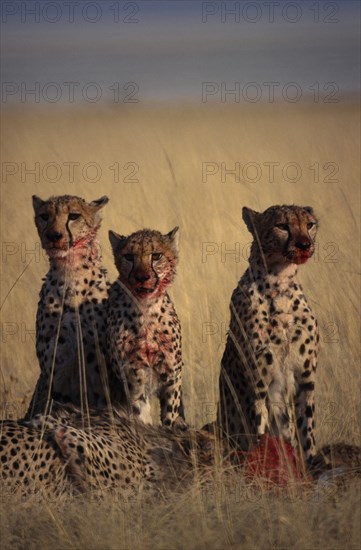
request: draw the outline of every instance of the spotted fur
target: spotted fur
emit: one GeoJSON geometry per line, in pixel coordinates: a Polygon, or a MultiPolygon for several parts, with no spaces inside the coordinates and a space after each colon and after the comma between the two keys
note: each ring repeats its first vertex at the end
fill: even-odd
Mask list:
{"type": "Polygon", "coordinates": [[[107,332],[110,361],[115,374],[124,385],[127,403],[131,414],[135,413],[145,422],[150,423],[150,397],[154,394],[159,395],[161,408],[161,420],[164,426],[170,426],[184,418],[181,391],[182,366],[181,331],[179,319],[167,291],[175,276],[178,259],[178,227],[164,236],[160,232],[144,229],[124,238],[111,231],[109,235],[119,276],[111,288],[109,294],[109,309],[107,319],[107,332]]]}
{"type": "Polygon", "coordinates": [[[49,257],[50,267],[41,290],[36,323],[36,347],[41,373],[26,417],[50,409],[52,399],[81,406],[84,412],[88,407],[103,406],[117,399],[117,384],[111,383],[109,392],[108,371],[105,358],[105,312],[109,286],[102,262],[97,233],[101,223],[100,212],[109,199],[105,196],[88,204],[79,197],[65,195],[53,197],[45,201],[33,195],[36,226],[44,249],[49,257]]]}
{"type": "Polygon", "coordinates": [[[163,487],[172,488],[182,482],[191,481],[199,467],[206,474],[208,467],[214,465],[217,456],[215,439],[206,432],[194,430],[167,429],[151,426],[130,418],[120,410],[107,410],[101,415],[91,410],[86,418],[78,411],[68,407],[54,410],[53,416],[36,415],[31,421],[8,421],[1,424],[0,460],[2,465],[0,477],[1,484],[13,491],[30,492],[42,491],[49,495],[57,495],[71,491],[86,493],[101,490],[117,490],[124,497],[134,496],[140,491],[159,491],[163,487]]]}
{"type": "Polygon", "coordinates": [[[285,206],[271,206],[262,214],[243,207],[243,218],[253,238],[248,268],[232,295],[230,307],[231,319],[226,346],[222,360],[220,379],[220,402],[217,422],[230,441],[232,445],[247,450],[255,437],[268,433],[283,437],[297,447],[299,441],[308,462],[315,454],[315,418],[314,391],[319,337],[317,323],[297,278],[298,266],[306,262],[314,252],[317,222],[311,207],[285,206]]]}
{"type": "MultiPolygon", "coordinates": [[[[55,407],[52,416],[37,415],[30,421],[4,421],[0,423],[0,491],[27,494],[40,493],[48,498],[58,497],[63,494],[101,494],[105,491],[113,491],[125,498],[131,498],[144,491],[148,494],[154,495],[166,489],[184,488],[195,479],[202,482],[212,480],[218,464],[222,466],[222,471],[231,473],[234,469],[234,457],[229,457],[227,449],[221,442],[202,430],[154,427],[135,420],[130,420],[128,415],[122,411],[109,409],[101,414],[91,409],[86,418],[73,407],[55,407]]],[[[336,478],[348,482],[361,475],[361,447],[339,443],[325,446],[316,455],[312,474],[323,483],[328,483],[336,478]]]]}
{"type": "Polygon", "coordinates": [[[14,421],[8,420],[0,423],[0,456],[1,468],[0,473],[1,491],[7,490],[12,492],[33,493],[41,492],[48,496],[58,496],[71,489],[71,481],[68,475],[66,463],[62,457],[58,447],[46,432],[40,430],[25,421],[14,421]]]}

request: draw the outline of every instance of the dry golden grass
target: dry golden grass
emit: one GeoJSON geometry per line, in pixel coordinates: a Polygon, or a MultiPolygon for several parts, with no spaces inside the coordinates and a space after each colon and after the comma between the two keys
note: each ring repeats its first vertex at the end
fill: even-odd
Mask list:
{"type": "MultiPolygon", "coordinates": [[[[106,108],[68,111],[10,110],[3,115],[3,170],[18,167],[18,173],[5,177],[2,186],[2,293],[2,399],[6,415],[22,415],[38,375],[34,338],[28,331],[34,331],[38,293],[48,262],[38,253],[29,252],[39,246],[33,219],[30,195],[77,194],[91,201],[106,193],[111,199],[105,210],[101,234],[104,261],[112,279],[115,275],[107,233],[108,228],[126,234],[144,226],[166,231],[179,224],[181,231],[181,261],[172,293],[182,324],[184,357],[184,388],[187,420],[198,427],[214,418],[220,360],[224,346],[230,295],[246,266],[247,246],[251,239],[240,217],[243,204],[261,210],[278,203],[311,204],[320,218],[319,249],[313,260],[300,269],[300,278],[321,326],[321,349],[316,390],[319,445],[339,441],[360,444],[359,306],[359,130],[357,105],[352,103],[295,105],[254,105],[246,107],[177,107],[149,108],[133,105],[123,109],[106,108]],[[252,182],[253,168],[238,183],[231,174],[221,181],[222,164],[231,170],[238,161],[241,169],[248,163],[257,163],[263,171],[259,180],[252,182]],[[24,173],[21,162],[30,170],[38,162],[40,171],[48,169],[48,179],[55,175],[49,163],[58,163],[63,175],[55,184],[24,173]],[[103,172],[98,182],[85,181],[81,170],[89,162],[97,162],[103,172]],[[217,163],[219,172],[203,182],[202,163],[217,163]],[[303,174],[297,182],[286,181],[295,174],[291,166],[285,174],[286,163],[298,163],[303,174]],[[123,181],[132,168],[129,162],[138,164],[137,182],[123,181]],[[66,163],[76,162],[74,183],[70,181],[66,163]],[[118,161],[120,166],[119,182],[114,181],[114,172],[109,167],[118,161]],[[237,248],[241,254],[222,257],[221,250],[237,248]],[[276,162],[274,182],[269,177],[268,162],[276,162]],[[319,165],[318,182],[315,176],[315,162],[319,165]],[[204,256],[206,246],[215,253],[204,256]],[[336,165],[339,173],[330,175],[336,165]]],[[[168,496],[156,503],[124,505],[107,498],[100,503],[84,502],[78,499],[51,503],[20,500],[3,495],[2,547],[23,548],[200,548],[359,548],[359,485],[335,499],[323,494],[295,498],[277,497],[260,490],[254,496],[249,493],[217,489],[209,495],[196,486],[176,498],[168,496]]]]}
{"type": "Polygon", "coordinates": [[[152,502],[126,502],[109,497],[101,501],[91,501],[73,497],[50,503],[35,497],[22,502],[18,498],[6,499],[7,504],[11,503],[11,508],[2,512],[2,548],[17,550],[28,548],[49,549],[47,548],[106,550],[152,549],[173,550],[188,549],[192,550],[209,549],[250,549],[293,548],[301,550],[317,548],[322,549],[358,549],[360,544],[359,519],[359,508],[354,504],[358,502],[360,488],[352,488],[334,500],[328,491],[302,495],[288,493],[278,496],[251,489],[247,489],[241,484],[228,491],[210,488],[201,490],[197,486],[186,493],[165,496],[152,502]]]}

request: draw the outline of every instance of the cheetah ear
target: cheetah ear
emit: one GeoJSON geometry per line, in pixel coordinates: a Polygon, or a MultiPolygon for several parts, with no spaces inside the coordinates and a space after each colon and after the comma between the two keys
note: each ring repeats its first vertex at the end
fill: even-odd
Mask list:
{"type": "Polygon", "coordinates": [[[122,249],[124,247],[126,240],[127,242],[127,237],[120,235],[115,232],[111,230],[109,230],[108,234],[111,246],[114,254],[118,251],[122,249]]]}
{"type": "Polygon", "coordinates": [[[84,467],[81,466],[84,462],[84,456],[79,453],[78,446],[79,441],[76,435],[71,434],[75,432],[69,432],[68,428],[63,426],[58,426],[56,429],[48,434],[49,439],[57,445],[59,451],[62,456],[62,458],[66,460],[68,474],[70,474],[75,485],[80,492],[85,492],[87,489],[84,467]]]}
{"type": "Polygon", "coordinates": [[[304,206],[303,209],[307,212],[312,215],[314,215],[314,212],[312,207],[308,206],[304,206]]]}
{"type": "Polygon", "coordinates": [[[166,235],[166,236],[170,241],[173,248],[175,252],[178,252],[179,250],[179,228],[180,227],[176,226],[167,234],[166,235]]]}
{"type": "Polygon", "coordinates": [[[35,213],[38,212],[42,205],[45,204],[46,201],[44,201],[39,197],[35,195],[33,195],[32,198],[32,202],[35,213]]]}
{"type": "Polygon", "coordinates": [[[255,232],[255,228],[259,214],[259,213],[249,208],[245,207],[243,207],[242,212],[242,217],[247,227],[247,228],[253,236],[255,232]]]}
{"type": "Polygon", "coordinates": [[[109,199],[107,196],[103,196],[101,197],[91,202],[90,202],[89,206],[91,206],[95,211],[99,210],[105,206],[108,203],[109,199]]]}

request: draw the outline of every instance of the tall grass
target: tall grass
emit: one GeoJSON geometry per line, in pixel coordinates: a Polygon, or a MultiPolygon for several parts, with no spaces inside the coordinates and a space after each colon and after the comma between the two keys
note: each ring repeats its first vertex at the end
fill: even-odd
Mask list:
{"type": "MultiPolygon", "coordinates": [[[[132,107],[62,111],[10,110],[3,115],[4,140],[2,159],[16,174],[3,177],[1,211],[2,237],[2,335],[1,356],[2,408],[5,416],[21,416],[25,411],[39,373],[35,351],[35,316],[41,281],[47,270],[47,261],[40,252],[31,204],[31,195],[76,194],[90,201],[106,193],[111,200],[104,210],[101,238],[104,261],[112,281],[116,274],[107,237],[108,228],[124,235],[144,226],[165,232],[179,224],[181,232],[181,254],[177,278],[171,291],[182,326],[183,337],[185,410],[188,422],[198,427],[215,418],[220,360],[225,343],[231,293],[247,265],[247,247],[251,239],[241,219],[241,207],[245,205],[260,211],[273,204],[290,203],[313,206],[320,221],[317,254],[299,273],[305,292],[320,323],[321,347],[316,386],[318,445],[339,441],[360,444],[359,303],[359,133],[356,105],[350,103],[307,105],[254,105],[246,107],[182,107],[166,108],[132,107]],[[24,170],[37,168],[40,172],[39,181],[24,170]],[[70,181],[68,163],[74,161],[74,181],[70,181]],[[63,172],[58,181],[52,183],[57,167],[63,172]],[[100,166],[99,181],[90,181],[100,166]],[[296,178],[295,166],[301,169],[298,181],[290,181],[296,178]],[[236,176],[225,171],[236,169],[236,176]]],[[[311,548],[356,548],[359,543],[359,486],[353,486],[342,496],[314,492],[310,495],[280,496],[259,489],[248,493],[241,478],[230,485],[223,483],[206,492],[198,482],[181,494],[166,494],[156,502],[123,503],[108,496],[98,502],[85,502],[78,498],[48,502],[3,495],[2,518],[2,547],[117,548],[311,548]]]]}

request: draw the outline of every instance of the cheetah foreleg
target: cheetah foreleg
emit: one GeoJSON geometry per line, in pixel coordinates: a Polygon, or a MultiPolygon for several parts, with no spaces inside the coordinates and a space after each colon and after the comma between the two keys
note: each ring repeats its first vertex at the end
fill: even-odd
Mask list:
{"type": "Polygon", "coordinates": [[[313,458],[316,454],[315,433],[315,425],[314,414],[315,410],[314,399],[314,381],[311,380],[306,383],[304,381],[298,385],[295,405],[297,422],[297,429],[299,438],[304,454],[305,458],[308,463],[311,463],[313,458]]]}
{"type": "Polygon", "coordinates": [[[176,421],[179,426],[183,423],[182,419],[185,423],[183,416],[182,391],[182,381],[181,379],[182,365],[179,365],[173,372],[171,377],[166,379],[163,383],[159,391],[161,410],[161,421],[164,426],[172,426],[176,421]]]}

